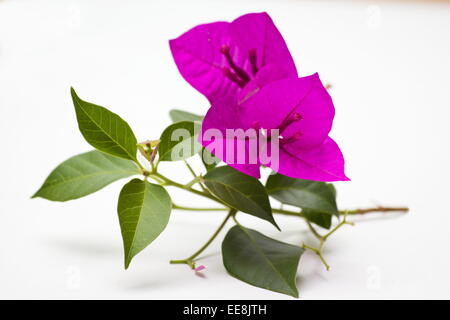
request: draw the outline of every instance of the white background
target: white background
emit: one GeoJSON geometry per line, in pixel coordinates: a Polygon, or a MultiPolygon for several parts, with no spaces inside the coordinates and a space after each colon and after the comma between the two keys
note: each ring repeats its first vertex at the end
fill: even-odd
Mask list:
{"type": "MultiPolygon", "coordinates": [[[[329,242],[325,253],[332,269],[326,273],[317,257],[307,252],[300,261],[298,285],[302,299],[358,298],[450,298],[450,212],[449,208],[450,66],[450,6],[444,3],[340,1],[122,1],[40,1],[0,0],[0,132],[1,146],[0,171],[0,298],[42,298],[247,299],[283,299],[289,297],[247,285],[227,275],[221,262],[220,239],[209,248],[201,261],[207,268],[202,279],[183,265],[169,265],[167,260],[187,257],[203,243],[222,219],[223,213],[173,212],[168,228],[152,245],[134,259],[129,270],[123,270],[122,244],[116,209],[117,194],[125,181],[117,182],[98,193],[76,201],[57,203],[30,198],[53,168],[68,157],[91,149],[78,131],[69,91],[72,85],[83,99],[106,106],[128,121],[140,140],[157,138],[170,121],[166,113],[174,107],[204,114],[208,107],[207,101],[181,78],[172,60],[167,41],[199,23],[232,19],[247,12],[268,11],[284,36],[302,76],[318,71],[323,81],[333,83],[332,95],[337,112],[331,136],[340,144],[346,159],[347,174],[353,181],[337,184],[339,203],[342,209],[378,205],[410,205],[410,214],[399,216],[373,215],[339,231],[329,242]]],[[[285,233],[279,233],[266,223],[242,216],[244,223],[271,236],[290,243],[312,242],[301,220],[286,218],[278,220],[285,233]]],[[[160,166],[170,177],[185,182],[190,176],[180,162],[160,166]]],[[[209,204],[188,194],[174,191],[172,196],[180,204],[198,206],[209,204]]]]}

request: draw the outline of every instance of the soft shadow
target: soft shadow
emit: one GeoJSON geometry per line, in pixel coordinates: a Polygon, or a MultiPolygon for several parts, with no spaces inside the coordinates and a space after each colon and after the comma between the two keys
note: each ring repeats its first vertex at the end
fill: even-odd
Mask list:
{"type": "MultiPolygon", "coordinates": [[[[300,260],[300,269],[299,275],[296,280],[298,288],[302,291],[308,290],[310,286],[311,287],[316,286],[316,283],[319,282],[327,281],[327,279],[323,274],[324,266],[314,253],[307,251],[302,256],[300,260]],[[309,271],[307,274],[303,274],[302,268],[307,269],[309,271]],[[311,269],[314,271],[310,271],[311,269]]],[[[300,293],[300,299],[301,297],[301,291],[300,293]]]]}
{"type": "Polygon", "coordinates": [[[131,284],[129,283],[133,281],[128,281],[124,284],[122,283],[118,283],[119,287],[124,290],[133,291],[146,291],[150,289],[154,289],[160,287],[167,286],[167,282],[164,282],[159,280],[155,278],[152,279],[150,276],[144,276],[146,277],[141,277],[135,281],[131,284]]]}
{"type": "Polygon", "coordinates": [[[108,257],[117,257],[121,255],[121,248],[101,243],[85,240],[79,238],[75,239],[59,238],[53,238],[51,239],[47,239],[46,242],[49,246],[59,251],[70,252],[79,255],[83,255],[89,257],[103,258],[108,257]]]}

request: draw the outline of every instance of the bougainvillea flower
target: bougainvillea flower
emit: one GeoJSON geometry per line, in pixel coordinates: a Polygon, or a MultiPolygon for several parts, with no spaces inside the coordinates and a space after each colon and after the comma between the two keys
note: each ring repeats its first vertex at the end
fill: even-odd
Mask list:
{"type": "MultiPolygon", "coordinates": [[[[258,178],[260,177],[259,166],[263,164],[284,175],[292,177],[320,181],[342,181],[349,180],[344,174],[344,161],[342,153],[337,145],[328,135],[331,128],[335,112],[331,97],[320,81],[318,73],[310,76],[301,78],[291,78],[275,81],[265,86],[250,98],[242,102],[238,100],[236,96],[227,96],[213,103],[203,121],[200,141],[211,153],[239,171],[258,178]],[[250,142],[253,138],[261,141],[263,134],[266,140],[270,140],[270,133],[274,129],[279,133],[277,159],[272,159],[267,163],[262,162],[260,150],[254,151],[250,142]],[[254,129],[257,133],[254,137],[246,136],[244,143],[237,147],[241,141],[235,136],[228,134],[234,130],[247,130],[254,129]],[[247,155],[257,155],[256,162],[247,155]],[[246,160],[243,162],[237,160],[238,156],[246,160]],[[232,152],[232,157],[228,156],[232,152]],[[243,152],[246,156],[242,157],[243,152]]],[[[275,154],[274,149],[269,152],[275,154]]]]}
{"type": "Polygon", "coordinates": [[[208,98],[210,102],[225,96],[238,94],[241,100],[259,90],[262,86],[275,80],[291,77],[297,78],[297,70],[284,40],[268,14],[264,12],[243,15],[232,22],[217,22],[196,26],[179,37],[170,41],[170,47],[178,69],[187,82],[208,98]]]}

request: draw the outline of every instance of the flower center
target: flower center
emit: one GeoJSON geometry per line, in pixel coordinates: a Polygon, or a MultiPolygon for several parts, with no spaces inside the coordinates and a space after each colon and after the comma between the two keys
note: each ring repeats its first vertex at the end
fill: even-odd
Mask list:
{"type": "Polygon", "coordinates": [[[289,116],[285,118],[278,128],[282,139],[280,140],[280,144],[283,145],[291,143],[296,141],[300,139],[303,134],[299,131],[295,132],[294,134],[289,137],[283,137],[282,134],[286,129],[288,127],[293,123],[299,121],[303,118],[301,114],[297,112],[292,112],[289,116]]]}
{"type": "Polygon", "coordinates": [[[291,136],[287,138],[283,138],[280,140],[280,144],[283,145],[291,143],[296,141],[300,139],[302,136],[303,135],[302,132],[298,131],[291,136]]]}
{"type": "Polygon", "coordinates": [[[293,112],[287,116],[279,126],[278,128],[280,132],[281,135],[285,129],[291,124],[300,120],[303,118],[300,113],[296,112],[293,112]]]}
{"type": "MultiPolygon", "coordinates": [[[[220,48],[220,52],[226,57],[229,67],[223,67],[222,69],[225,76],[238,85],[242,88],[251,80],[251,78],[244,69],[240,68],[233,60],[230,53],[230,48],[228,45],[224,45],[220,48]]],[[[257,62],[256,49],[251,49],[249,52],[249,60],[251,65],[252,71],[252,75],[255,76],[258,71],[257,62]]]]}
{"type": "MultiPolygon", "coordinates": [[[[284,137],[282,134],[290,124],[299,121],[304,118],[300,113],[293,111],[295,112],[290,113],[276,129],[278,130],[280,142],[281,145],[292,143],[300,139],[303,135],[302,131],[297,131],[289,137],[284,137]]],[[[271,134],[271,130],[267,130],[261,127],[260,121],[253,121],[250,127],[257,132],[258,136],[263,135],[267,140],[267,142],[270,142],[272,138],[271,134]]]]}

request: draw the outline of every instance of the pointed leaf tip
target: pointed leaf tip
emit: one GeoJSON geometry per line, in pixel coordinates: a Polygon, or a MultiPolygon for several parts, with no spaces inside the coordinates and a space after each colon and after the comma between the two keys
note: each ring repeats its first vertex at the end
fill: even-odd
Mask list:
{"type": "Polygon", "coordinates": [[[137,179],[133,179],[124,186],[120,192],[118,204],[118,213],[124,248],[124,264],[127,270],[134,256],[135,256],[144,249],[158,237],[168,224],[172,205],[169,195],[165,189],[161,186],[137,179]]]}
{"type": "Polygon", "coordinates": [[[127,122],[118,115],[101,106],[90,103],[80,99],[73,88],[71,88],[71,94],[77,118],[79,129],[86,141],[91,145],[98,150],[112,155],[118,157],[131,160],[136,161],[137,149],[137,140],[133,132],[127,122]]]}

